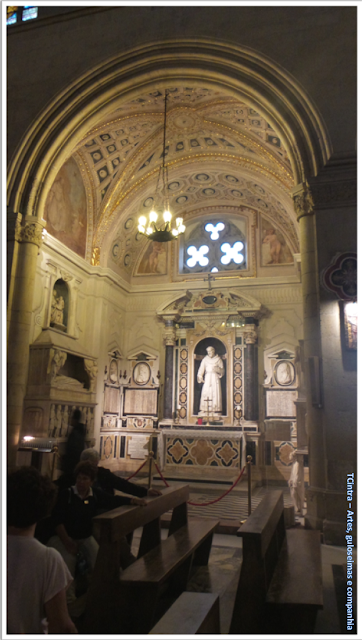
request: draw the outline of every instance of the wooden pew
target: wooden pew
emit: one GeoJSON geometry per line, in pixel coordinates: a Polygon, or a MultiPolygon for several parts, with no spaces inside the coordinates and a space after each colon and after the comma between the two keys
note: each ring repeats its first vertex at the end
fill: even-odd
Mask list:
{"type": "Polygon", "coordinates": [[[243,559],[229,634],[308,634],[313,633],[317,611],[323,607],[323,598],[320,535],[320,531],[290,529],[285,531],[283,496],[282,491],[270,491],[239,530],[237,534],[243,538],[243,559]]]}
{"type": "Polygon", "coordinates": [[[167,599],[174,599],[186,588],[192,563],[197,566],[207,565],[212,541],[212,535],[220,521],[213,519],[198,519],[194,518],[124,571],[120,578],[120,592],[129,614],[130,626],[124,631],[140,634],[148,633],[162,612],[162,595],[167,591],[167,599]]]}
{"type": "Polygon", "coordinates": [[[160,635],[169,635],[220,634],[220,617],[219,596],[213,593],[183,592],[149,633],[160,635]]]}
{"type": "Polygon", "coordinates": [[[156,619],[154,608],[158,602],[163,586],[169,578],[173,577],[177,595],[185,588],[192,559],[198,564],[207,564],[213,533],[219,521],[192,520],[187,523],[187,501],[189,497],[189,485],[182,485],[176,488],[171,487],[163,490],[161,496],[145,498],[147,506],[124,506],[105,513],[94,518],[94,533],[100,545],[95,568],[87,595],[85,618],[79,633],[126,633],[134,625],[140,625],[149,631],[156,619]],[[143,527],[137,562],[120,573],[120,548],[122,538],[139,527],[143,527]],[[127,578],[131,584],[142,581],[137,572],[142,573],[141,568],[151,566],[160,570],[157,576],[156,599],[153,592],[155,585],[146,578],[146,584],[135,589],[130,586],[125,588],[127,578]],[[161,542],[160,517],[170,509],[172,513],[168,539],[161,542]],[[140,595],[141,591],[149,594],[143,599],[140,595]]]}
{"type": "Polygon", "coordinates": [[[93,572],[90,586],[88,590],[84,623],[80,632],[88,633],[118,633],[121,622],[122,609],[117,590],[119,584],[120,566],[120,548],[122,539],[139,527],[143,527],[139,551],[139,557],[161,543],[161,533],[160,518],[166,512],[172,509],[172,516],[170,526],[171,533],[187,523],[187,501],[189,497],[189,485],[181,485],[175,488],[170,487],[163,490],[161,496],[145,498],[147,506],[143,507],[132,505],[120,507],[102,514],[94,518],[94,534],[100,545],[95,568],[93,572]]]}

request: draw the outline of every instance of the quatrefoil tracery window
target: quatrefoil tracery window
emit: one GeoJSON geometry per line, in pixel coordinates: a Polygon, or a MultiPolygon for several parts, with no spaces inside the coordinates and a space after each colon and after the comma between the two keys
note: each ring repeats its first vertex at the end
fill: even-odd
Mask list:
{"type": "Polygon", "coordinates": [[[184,273],[210,272],[214,273],[219,271],[247,269],[246,239],[240,229],[232,222],[227,220],[221,221],[217,219],[210,221],[204,222],[196,226],[185,240],[184,251],[181,270],[184,273]]]}

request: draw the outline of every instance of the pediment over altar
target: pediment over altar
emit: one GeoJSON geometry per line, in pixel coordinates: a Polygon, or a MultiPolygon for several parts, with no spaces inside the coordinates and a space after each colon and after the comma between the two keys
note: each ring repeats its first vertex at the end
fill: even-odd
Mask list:
{"type": "Polygon", "coordinates": [[[252,317],[260,319],[268,314],[268,310],[255,298],[249,295],[241,294],[239,292],[232,290],[227,291],[215,289],[207,290],[179,293],[157,309],[157,315],[165,320],[172,320],[177,323],[183,321],[199,319],[204,316],[228,317],[232,315],[238,316],[242,318],[252,317]]]}

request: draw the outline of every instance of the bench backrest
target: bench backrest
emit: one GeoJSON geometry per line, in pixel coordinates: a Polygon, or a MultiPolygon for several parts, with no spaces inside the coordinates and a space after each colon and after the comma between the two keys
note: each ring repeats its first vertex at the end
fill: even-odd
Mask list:
{"type": "Polygon", "coordinates": [[[156,497],[146,498],[147,506],[143,507],[130,505],[119,507],[98,516],[93,519],[93,524],[97,533],[97,537],[101,543],[112,543],[118,541],[124,536],[138,528],[142,527],[158,518],[168,511],[182,504],[186,503],[189,498],[189,485],[182,485],[178,487],[169,487],[163,490],[161,495],[156,497]]]}
{"type": "Polygon", "coordinates": [[[239,633],[242,628],[246,629],[251,633],[253,628],[258,623],[252,619],[262,611],[263,605],[278,559],[285,535],[283,491],[269,491],[255,510],[248,518],[238,531],[237,535],[243,537],[243,559],[235,601],[234,610],[229,634],[239,633]]]}
{"type": "Polygon", "coordinates": [[[239,530],[238,533],[243,539],[243,556],[254,553],[256,562],[263,563],[265,584],[267,590],[274,571],[285,535],[284,510],[283,495],[282,491],[270,491],[264,497],[258,506],[239,530]]]}

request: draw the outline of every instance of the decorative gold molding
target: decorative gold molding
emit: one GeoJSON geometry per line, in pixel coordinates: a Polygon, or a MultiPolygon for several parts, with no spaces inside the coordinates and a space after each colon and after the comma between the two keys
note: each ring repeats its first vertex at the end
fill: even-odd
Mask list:
{"type": "Polygon", "coordinates": [[[99,247],[95,247],[93,250],[92,258],[91,262],[92,266],[99,266],[100,264],[100,249],[99,247]]]}

